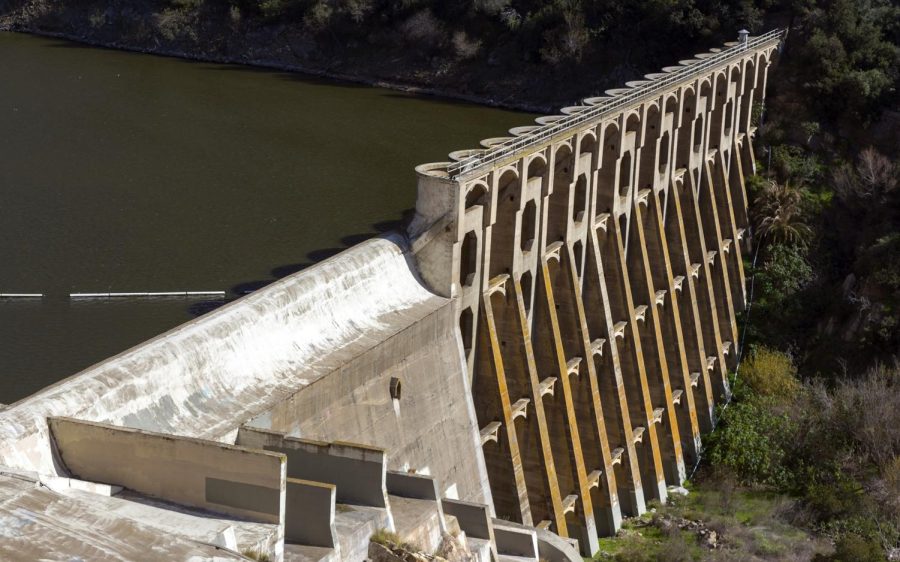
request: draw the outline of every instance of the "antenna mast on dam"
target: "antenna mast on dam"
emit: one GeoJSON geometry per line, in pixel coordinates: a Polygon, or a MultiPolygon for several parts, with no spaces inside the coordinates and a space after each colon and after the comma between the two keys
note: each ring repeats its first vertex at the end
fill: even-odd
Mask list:
{"type": "Polygon", "coordinates": [[[740,354],[736,314],[746,306],[743,259],[750,242],[745,176],[754,173],[754,114],[764,98],[768,70],[783,33],[775,31],[703,53],[634,82],[481,143],[481,148],[450,153],[450,161],[419,165],[416,214],[407,232],[379,236],[217,309],[0,410],[0,519],[8,531],[0,541],[0,559],[246,560],[242,552],[276,561],[360,562],[381,553],[375,537],[393,536],[430,554],[448,548],[478,561],[528,560],[577,561],[598,551],[598,537],[616,533],[624,517],[643,514],[650,499],[665,502],[669,488],[681,484],[700,456],[702,434],[715,425],[714,408],[729,397],[729,375],[740,354]]]}

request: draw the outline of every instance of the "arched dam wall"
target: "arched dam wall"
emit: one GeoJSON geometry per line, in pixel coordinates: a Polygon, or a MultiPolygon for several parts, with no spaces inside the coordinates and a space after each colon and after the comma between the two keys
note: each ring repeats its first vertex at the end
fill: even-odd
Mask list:
{"type": "Polygon", "coordinates": [[[775,32],[712,50],[528,125],[450,155],[451,161],[419,166],[416,215],[407,232],[377,237],[101,363],[0,411],[0,524],[11,531],[0,537],[0,558],[15,560],[75,556],[130,560],[235,558],[247,548],[280,560],[363,560],[373,531],[384,527],[432,552],[446,540],[459,540],[477,561],[516,556],[570,561],[597,551],[598,537],[615,533],[623,517],[642,514],[651,498],[665,502],[668,487],[680,485],[699,456],[703,433],[714,425],[714,407],[729,396],[728,377],[739,353],[737,315],[746,302],[743,259],[750,237],[744,176],[753,173],[754,109],[764,98],[767,70],[782,33],[775,32]],[[151,552],[132,549],[135,540],[154,546],[151,552]]]}

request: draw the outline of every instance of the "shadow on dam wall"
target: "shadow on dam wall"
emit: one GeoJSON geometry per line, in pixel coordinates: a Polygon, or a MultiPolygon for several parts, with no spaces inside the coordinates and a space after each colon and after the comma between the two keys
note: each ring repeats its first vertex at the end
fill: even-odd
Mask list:
{"type": "Polygon", "coordinates": [[[317,249],[306,253],[306,261],[274,267],[270,272],[272,278],[247,281],[236,284],[229,289],[230,296],[223,299],[204,300],[191,303],[186,309],[192,317],[198,317],[212,311],[241,297],[261,289],[278,280],[304,270],[320,262],[335,256],[348,249],[374,237],[391,232],[404,233],[415,213],[415,209],[409,208],[402,211],[400,218],[377,222],[371,225],[372,231],[347,235],[340,238],[341,247],[332,247],[317,249]]]}

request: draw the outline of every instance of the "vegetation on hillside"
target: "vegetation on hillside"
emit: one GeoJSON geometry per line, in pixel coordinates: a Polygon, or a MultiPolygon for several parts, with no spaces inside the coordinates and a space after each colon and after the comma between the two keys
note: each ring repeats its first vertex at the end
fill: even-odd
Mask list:
{"type": "Polygon", "coordinates": [[[815,555],[821,561],[881,561],[900,547],[900,226],[900,166],[898,160],[900,58],[900,7],[889,2],[833,0],[794,2],[791,34],[769,81],[769,97],[756,140],[758,176],[749,179],[756,247],[753,292],[744,362],[737,376],[733,403],[719,411],[720,424],[707,440],[706,471],[736,480],[744,489],[776,491],[797,502],[781,519],[833,540],[834,552],[815,555]]]}
{"type": "MultiPolygon", "coordinates": [[[[798,33],[805,33],[820,11],[839,12],[816,0],[651,0],[640,2],[617,0],[83,0],[0,0],[0,28],[31,30],[61,34],[101,44],[221,60],[256,62],[437,89],[448,93],[469,95],[513,106],[553,108],[590,96],[737,37],[737,30],[745,27],[755,32],[792,24],[798,33]]],[[[819,66],[831,73],[815,81],[813,92],[824,96],[835,87],[848,94],[863,91],[862,110],[870,107],[889,86],[891,75],[882,71],[892,54],[877,44],[860,56],[855,46],[841,58],[836,55],[834,33],[841,42],[848,35],[839,21],[817,40],[817,49],[835,55],[819,66]],[[859,66],[855,79],[843,81],[833,75],[859,66]]],[[[895,17],[889,0],[865,0],[874,23],[895,17]]],[[[864,27],[854,31],[853,41],[877,36],[864,27]]],[[[816,50],[802,55],[815,58],[816,50]]]]}
{"type": "Polygon", "coordinates": [[[690,492],[687,496],[672,495],[665,506],[655,505],[643,516],[625,521],[623,529],[616,538],[602,539],[596,560],[612,560],[616,562],[689,562],[697,560],[711,562],[739,560],[743,562],[784,561],[808,561],[819,555],[826,555],[834,550],[827,538],[817,537],[789,520],[798,508],[798,502],[784,495],[769,491],[740,488],[730,478],[704,474],[700,483],[689,486],[690,492]]]}
{"type": "Polygon", "coordinates": [[[733,403],[719,411],[720,425],[707,440],[707,471],[734,479],[747,489],[777,491],[798,502],[781,519],[834,540],[834,552],[817,554],[815,561],[881,561],[900,547],[900,225],[900,170],[897,139],[900,67],[900,8],[887,2],[834,0],[796,3],[791,35],[769,81],[771,89],[756,143],[759,175],[749,180],[755,234],[754,301],[748,321],[748,352],[736,379],[733,403]]]}

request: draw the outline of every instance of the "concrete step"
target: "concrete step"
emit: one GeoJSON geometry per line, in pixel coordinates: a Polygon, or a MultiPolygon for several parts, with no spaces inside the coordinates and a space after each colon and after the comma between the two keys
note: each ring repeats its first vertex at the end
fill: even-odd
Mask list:
{"type": "Polygon", "coordinates": [[[283,562],[340,562],[341,558],[335,549],[320,547],[316,547],[301,545],[285,544],[283,562]]]}
{"type": "Polygon", "coordinates": [[[374,533],[381,529],[392,529],[393,525],[388,509],[365,506],[342,504],[337,504],[335,518],[335,528],[343,560],[365,560],[367,556],[369,540],[374,533]]]}
{"type": "Polygon", "coordinates": [[[493,519],[493,528],[497,551],[501,561],[505,555],[511,560],[538,560],[538,549],[536,529],[497,519],[493,519]]]}
{"type": "Polygon", "coordinates": [[[390,504],[395,526],[396,532],[403,541],[415,546],[418,550],[431,553],[439,548],[442,540],[443,524],[439,507],[437,502],[389,495],[390,504]]]}
{"type": "Polygon", "coordinates": [[[491,542],[488,540],[469,537],[467,535],[466,542],[470,553],[474,559],[474,562],[491,562],[493,559],[491,542]]]}
{"type": "Polygon", "coordinates": [[[467,544],[471,553],[475,555],[477,560],[493,560],[497,558],[494,543],[494,537],[493,524],[490,515],[490,509],[487,505],[446,498],[442,498],[442,507],[446,517],[452,517],[466,537],[467,544]]]}

